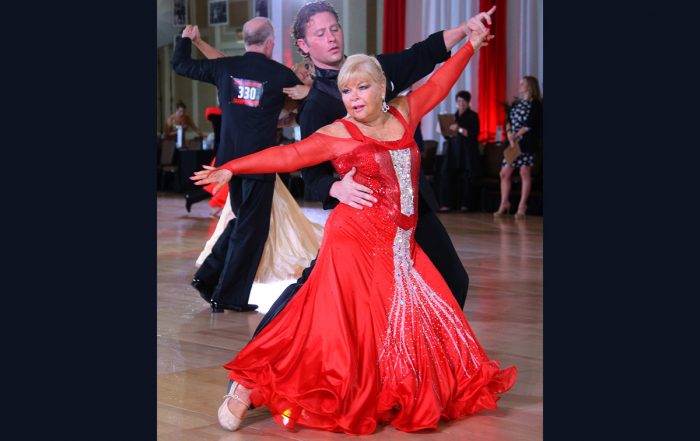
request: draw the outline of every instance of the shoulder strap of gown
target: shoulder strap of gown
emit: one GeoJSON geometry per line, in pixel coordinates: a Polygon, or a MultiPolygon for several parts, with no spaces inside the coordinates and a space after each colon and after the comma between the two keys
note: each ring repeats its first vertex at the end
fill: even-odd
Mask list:
{"type": "Polygon", "coordinates": [[[409,130],[409,126],[407,122],[399,110],[393,106],[389,105],[389,111],[396,117],[405,128],[408,133],[409,130]]]}
{"type": "Polygon", "coordinates": [[[345,118],[342,118],[337,120],[344,124],[344,125],[350,134],[353,139],[360,141],[364,141],[365,137],[357,126],[353,123],[345,118]]]}

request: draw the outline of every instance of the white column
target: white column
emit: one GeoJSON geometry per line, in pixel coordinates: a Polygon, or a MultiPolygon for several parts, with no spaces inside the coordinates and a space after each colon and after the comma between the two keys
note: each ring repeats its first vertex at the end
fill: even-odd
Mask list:
{"type": "Polygon", "coordinates": [[[383,53],[383,34],[384,28],[383,24],[384,10],[384,0],[377,0],[377,19],[376,17],[377,29],[376,36],[377,40],[376,42],[377,54],[383,53]]]}
{"type": "Polygon", "coordinates": [[[366,0],[342,0],[342,10],[337,10],[341,17],[345,40],[345,53],[348,55],[363,53],[367,53],[367,33],[366,35],[367,22],[366,18],[367,12],[367,4],[366,0]]]}
{"type": "Polygon", "coordinates": [[[175,110],[173,109],[174,73],[171,67],[173,50],[174,49],[172,45],[168,45],[164,47],[163,62],[163,82],[164,86],[163,95],[163,113],[165,119],[175,110]]]}
{"type": "Polygon", "coordinates": [[[275,32],[275,44],[272,58],[279,62],[283,62],[282,56],[285,44],[285,40],[289,40],[289,36],[286,31],[285,33],[283,7],[283,0],[271,0],[270,5],[270,20],[272,21],[275,32]]]}

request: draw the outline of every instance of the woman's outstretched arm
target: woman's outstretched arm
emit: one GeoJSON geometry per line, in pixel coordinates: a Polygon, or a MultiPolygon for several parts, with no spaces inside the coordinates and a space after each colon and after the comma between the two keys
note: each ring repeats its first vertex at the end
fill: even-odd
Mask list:
{"type": "Polygon", "coordinates": [[[474,31],[471,35],[469,41],[437,70],[424,85],[418,88],[407,96],[409,108],[409,116],[411,125],[414,130],[421,118],[443,100],[448,94],[474,54],[476,49],[487,44],[489,40],[494,37],[485,32],[474,31]]]}
{"type": "Polygon", "coordinates": [[[331,160],[351,150],[354,144],[351,139],[345,140],[317,132],[301,141],[292,144],[270,147],[258,152],[228,162],[217,168],[204,165],[204,170],[198,171],[190,179],[194,180],[196,185],[204,185],[212,183],[219,184],[214,188],[214,192],[223,185],[228,182],[233,174],[283,173],[297,170],[331,160]]]}

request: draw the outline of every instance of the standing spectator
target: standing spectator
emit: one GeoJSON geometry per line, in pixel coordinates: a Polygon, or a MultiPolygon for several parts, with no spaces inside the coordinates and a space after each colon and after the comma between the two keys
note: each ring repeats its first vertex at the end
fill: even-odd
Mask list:
{"type": "Polygon", "coordinates": [[[440,212],[449,211],[459,205],[460,211],[465,212],[476,206],[474,198],[475,193],[474,189],[480,182],[482,174],[481,158],[478,145],[478,137],[480,129],[478,114],[469,108],[471,97],[470,92],[463,90],[457,93],[456,100],[457,110],[454,115],[456,121],[450,125],[450,129],[456,131],[456,135],[447,138],[448,147],[442,170],[442,175],[440,181],[440,212]]]}
{"type": "Polygon", "coordinates": [[[511,108],[506,126],[509,140],[511,145],[520,145],[521,153],[512,164],[508,164],[504,158],[500,174],[500,189],[501,197],[500,206],[493,216],[500,216],[507,213],[510,208],[509,198],[511,187],[511,176],[515,168],[519,168],[522,182],[521,187],[521,194],[518,209],[515,215],[515,219],[524,219],[527,207],[527,202],[532,186],[531,170],[534,165],[537,146],[541,138],[542,100],[538,79],[532,76],[524,76],[519,83],[519,98],[511,108]]]}

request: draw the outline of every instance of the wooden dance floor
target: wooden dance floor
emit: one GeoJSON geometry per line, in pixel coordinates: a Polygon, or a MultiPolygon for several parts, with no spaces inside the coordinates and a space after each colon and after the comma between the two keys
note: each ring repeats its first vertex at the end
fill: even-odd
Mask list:
{"type": "MultiPolygon", "coordinates": [[[[201,441],[212,440],[355,440],[359,437],[302,428],[289,431],[277,425],[264,407],[249,412],[238,432],[228,432],[218,426],[217,411],[228,384],[227,371],[222,368],[249,340],[263,315],[257,312],[212,314],[209,307],[189,284],[195,269],[194,263],[218,220],[208,217],[210,208],[206,202],[195,203],[190,214],[186,213],[183,195],[158,194],[157,355],[157,431],[159,440],[201,441]]],[[[461,420],[440,424],[439,430],[405,434],[389,426],[379,427],[375,433],[361,438],[375,440],[518,441],[541,440],[543,419],[543,338],[542,311],[543,289],[542,239],[543,217],[529,217],[523,221],[515,221],[512,215],[501,220],[487,213],[447,213],[440,216],[471,279],[465,310],[466,317],[490,358],[499,360],[502,367],[516,364],[519,374],[515,386],[500,399],[498,410],[485,411],[461,420]]],[[[288,283],[281,283],[273,286],[254,285],[251,301],[266,309],[288,283]]],[[[302,202],[303,211],[313,222],[324,223],[328,214],[318,204],[302,202]]]]}

